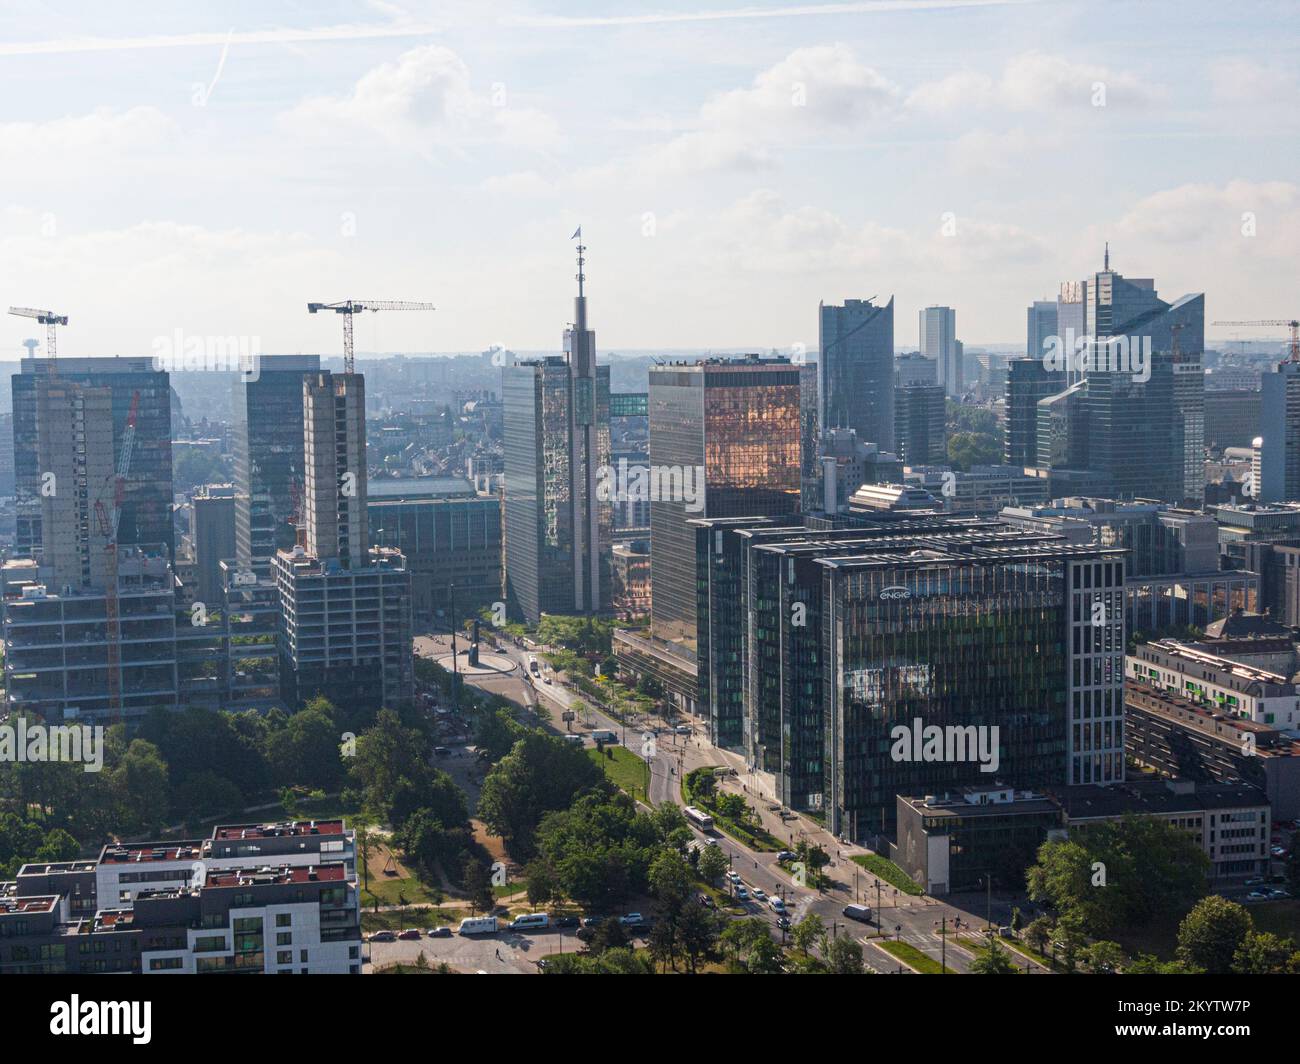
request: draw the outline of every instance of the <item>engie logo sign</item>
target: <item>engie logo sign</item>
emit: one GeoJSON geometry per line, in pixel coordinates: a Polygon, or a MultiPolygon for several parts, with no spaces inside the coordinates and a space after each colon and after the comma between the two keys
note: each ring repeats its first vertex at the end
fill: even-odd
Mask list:
{"type": "Polygon", "coordinates": [[[893,585],[881,589],[878,593],[878,599],[882,601],[910,600],[913,596],[911,589],[901,585],[893,585]]]}

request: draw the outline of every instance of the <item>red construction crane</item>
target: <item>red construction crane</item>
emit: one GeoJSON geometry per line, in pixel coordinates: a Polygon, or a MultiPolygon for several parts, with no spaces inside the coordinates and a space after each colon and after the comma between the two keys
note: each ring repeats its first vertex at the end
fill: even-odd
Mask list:
{"type": "Polygon", "coordinates": [[[1300,320],[1267,319],[1265,320],[1233,321],[1216,321],[1212,323],[1216,326],[1243,327],[1287,327],[1290,332],[1289,355],[1288,362],[1300,362],[1300,320]]]}
{"type": "Polygon", "coordinates": [[[313,314],[323,310],[335,312],[344,315],[344,359],[345,373],[351,376],[354,372],[353,329],[353,315],[363,311],[415,310],[430,311],[437,309],[431,303],[417,302],[363,300],[347,300],[336,303],[308,303],[307,310],[313,314]]]}
{"type": "Polygon", "coordinates": [[[44,324],[47,330],[46,353],[51,362],[50,369],[51,376],[57,376],[56,347],[56,326],[68,324],[68,316],[60,315],[53,311],[19,307],[9,307],[9,314],[36,320],[40,324],[44,324]]]}

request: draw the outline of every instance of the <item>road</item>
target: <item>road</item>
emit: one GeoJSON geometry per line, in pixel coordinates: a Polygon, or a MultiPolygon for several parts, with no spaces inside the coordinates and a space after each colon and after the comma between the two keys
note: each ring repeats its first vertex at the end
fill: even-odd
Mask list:
{"type": "MultiPolygon", "coordinates": [[[[985,925],[986,896],[980,894],[949,896],[942,900],[905,895],[849,859],[871,851],[839,841],[814,820],[785,811],[784,819],[779,805],[764,796],[741,756],[713,746],[697,724],[689,736],[675,734],[666,721],[653,717],[635,726],[616,720],[558,682],[534,682],[528,671],[529,652],[504,639],[496,652],[514,659],[521,667],[506,675],[464,677],[466,682],[531,708],[540,705],[550,711],[550,730],[589,733],[593,727],[613,730],[634,753],[650,756],[649,802],[683,804],[680,786],[682,775],[707,764],[733,769],[733,775],[722,779],[722,788],[743,794],[757,811],[764,827],[778,838],[794,843],[804,840],[823,847],[832,859],[825,871],[832,883],[825,892],[799,885],[771,852],[757,852],[722,834],[713,837],[749,890],[756,886],[785,900],[792,925],[811,912],[821,917],[831,935],[849,934],[864,944],[864,958],[869,967],[881,973],[899,972],[899,963],[873,943],[879,933],[903,940],[937,961],[964,973],[973,959],[969,943],[960,944],[949,934],[945,958],[942,924],[946,918],[948,928],[979,929],[985,925]],[[872,906],[877,923],[870,926],[844,919],[843,907],[854,901],[872,906]],[[582,721],[564,722],[559,718],[578,700],[588,707],[582,721]]],[[[417,653],[436,658],[450,652],[450,636],[429,634],[416,638],[417,653]]],[[[745,906],[748,915],[766,919],[778,935],[777,918],[768,905],[751,902],[745,906]]],[[[992,913],[995,922],[1005,924],[1009,919],[1010,900],[993,898],[992,913]]],[[[1043,973],[1041,966],[1029,965],[1031,971],[1043,973]]]]}

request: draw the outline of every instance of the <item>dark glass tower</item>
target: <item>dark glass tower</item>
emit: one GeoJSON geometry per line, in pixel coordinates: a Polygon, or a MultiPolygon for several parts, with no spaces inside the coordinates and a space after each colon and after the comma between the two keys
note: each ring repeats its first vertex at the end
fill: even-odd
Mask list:
{"type": "Polygon", "coordinates": [[[821,432],[834,428],[853,428],[859,441],[875,443],[884,451],[894,451],[894,340],[893,297],[887,303],[879,306],[869,300],[848,299],[843,305],[820,304],[819,309],[819,332],[818,425],[821,432]]]}
{"type": "Polygon", "coordinates": [[[1014,359],[1008,363],[1006,386],[1006,416],[1005,463],[1020,468],[1037,466],[1038,444],[1037,433],[1039,401],[1064,390],[1066,377],[1064,372],[1048,370],[1041,357],[1014,359]]]}
{"type": "Polygon", "coordinates": [[[303,379],[319,372],[319,356],[262,356],[258,380],[236,382],[233,396],[236,504],[235,509],[236,554],[240,569],[265,568],[278,549],[291,549],[296,543],[295,514],[301,512],[304,477],[304,420],[303,379]]]}

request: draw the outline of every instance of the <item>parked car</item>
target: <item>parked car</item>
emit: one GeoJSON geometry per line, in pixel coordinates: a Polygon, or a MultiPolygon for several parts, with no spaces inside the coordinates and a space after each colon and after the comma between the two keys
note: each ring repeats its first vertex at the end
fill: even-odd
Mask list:
{"type": "Polygon", "coordinates": [[[1277,858],[1281,858],[1287,856],[1287,851],[1284,847],[1274,845],[1271,850],[1272,855],[1277,858]]]}
{"type": "Polygon", "coordinates": [[[798,855],[792,851],[784,850],[777,853],[777,861],[782,864],[796,860],[798,855]]]}
{"type": "Polygon", "coordinates": [[[702,893],[698,895],[698,901],[700,905],[707,909],[711,909],[715,908],[715,904],[712,898],[706,894],[702,893]]]}
{"type": "Polygon", "coordinates": [[[380,930],[372,933],[369,937],[369,942],[391,942],[395,941],[397,936],[390,930],[380,930]]]}
{"type": "Polygon", "coordinates": [[[1247,900],[1265,900],[1269,899],[1270,895],[1264,891],[1258,890],[1250,892],[1247,896],[1247,900]]]}
{"type": "Polygon", "coordinates": [[[753,887],[750,892],[754,899],[760,901],[765,901],[767,897],[766,893],[761,888],[753,887]]]}
{"type": "Polygon", "coordinates": [[[1267,893],[1270,898],[1279,900],[1292,898],[1292,894],[1287,890],[1278,888],[1268,889],[1267,893]]]}
{"type": "Polygon", "coordinates": [[[741,880],[740,874],[733,870],[729,870],[726,874],[726,878],[734,884],[739,884],[741,880]]]}
{"type": "Polygon", "coordinates": [[[681,735],[692,735],[692,729],[687,725],[678,725],[673,729],[676,734],[681,735]]]}
{"type": "Polygon", "coordinates": [[[749,895],[747,889],[741,885],[736,885],[734,889],[734,897],[738,900],[744,901],[749,899],[749,895]]]}
{"type": "Polygon", "coordinates": [[[453,936],[452,929],[448,926],[429,928],[426,932],[429,938],[448,938],[453,936]]]}
{"type": "Polygon", "coordinates": [[[619,923],[626,927],[639,927],[645,923],[644,917],[638,912],[630,912],[619,917],[619,923]]]}
{"type": "Polygon", "coordinates": [[[403,929],[398,935],[397,937],[402,940],[417,940],[421,938],[421,932],[417,929],[403,929]]]}
{"type": "Polygon", "coordinates": [[[579,926],[580,922],[578,917],[570,915],[558,916],[554,918],[552,922],[554,927],[561,928],[574,928],[579,926]]]}
{"type": "Polygon", "coordinates": [[[436,746],[434,749],[435,756],[440,757],[445,757],[450,756],[451,750],[445,746],[436,746]]]}
{"type": "Polygon", "coordinates": [[[1244,885],[1250,887],[1255,887],[1263,885],[1267,882],[1263,877],[1256,877],[1246,880],[1244,885]]]}

